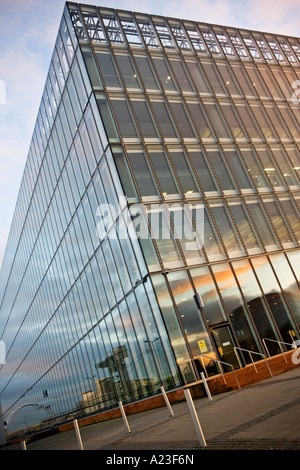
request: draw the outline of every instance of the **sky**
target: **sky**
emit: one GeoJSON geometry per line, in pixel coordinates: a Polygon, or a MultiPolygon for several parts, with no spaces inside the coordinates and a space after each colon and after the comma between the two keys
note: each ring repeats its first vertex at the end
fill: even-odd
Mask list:
{"type": "MultiPolygon", "coordinates": [[[[0,267],[2,261],[19,189],[38,110],[65,2],[61,0],[0,0],[0,267]]],[[[300,13],[300,0],[167,0],[163,2],[159,0],[85,0],[84,3],[179,18],[300,37],[299,21],[300,13]]]]}

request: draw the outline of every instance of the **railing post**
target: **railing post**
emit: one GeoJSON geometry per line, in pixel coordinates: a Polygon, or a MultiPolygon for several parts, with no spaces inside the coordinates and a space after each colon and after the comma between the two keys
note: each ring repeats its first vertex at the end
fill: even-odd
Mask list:
{"type": "Polygon", "coordinates": [[[201,376],[206,392],[208,396],[209,400],[212,400],[212,398],[208,385],[206,381],[206,379],[203,373],[204,372],[201,372],[201,376]]]}

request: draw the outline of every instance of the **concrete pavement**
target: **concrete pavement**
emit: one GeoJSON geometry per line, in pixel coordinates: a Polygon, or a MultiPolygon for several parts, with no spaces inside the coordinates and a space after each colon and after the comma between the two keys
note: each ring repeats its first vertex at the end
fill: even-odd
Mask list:
{"type": "MultiPolygon", "coordinates": [[[[300,450],[300,367],[243,389],[213,396],[211,401],[206,397],[193,401],[206,442],[206,447],[201,447],[186,401],[172,405],[174,417],[170,417],[168,408],[165,407],[133,415],[127,417],[131,432],[128,433],[122,418],[81,427],[80,432],[84,450],[103,450],[116,452],[126,450],[136,451],[143,450],[238,450],[300,450]]],[[[75,432],[72,430],[61,433],[33,442],[27,442],[27,450],[79,450],[75,432]]],[[[5,447],[1,450],[18,450],[22,447],[18,445],[5,447]]]]}

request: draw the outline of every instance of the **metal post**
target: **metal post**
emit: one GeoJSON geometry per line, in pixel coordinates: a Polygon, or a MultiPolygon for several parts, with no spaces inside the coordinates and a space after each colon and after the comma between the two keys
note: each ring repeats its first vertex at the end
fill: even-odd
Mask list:
{"type": "Polygon", "coordinates": [[[24,441],[21,442],[21,449],[23,450],[27,450],[26,443],[25,439],[24,441]]]}
{"type": "Polygon", "coordinates": [[[78,445],[80,450],[84,450],[83,447],[81,436],[79,428],[78,421],[76,418],[74,421],[74,426],[76,434],[78,445]]]}
{"type": "Polygon", "coordinates": [[[128,422],[123,406],[121,400],[119,403],[119,407],[121,412],[124,423],[127,429],[128,433],[132,433],[131,432],[128,422]]]}
{"type": "Polygon", "coordinates": [[[164,388],[162,385],[161,389],[165,402],[168,408],[170,413],[170,417],[173,417],[174,415],[174,413],[171,406],[166,393],[164,388]]]}
{"type": "Polygon", "coordinates": [[[205,447],[206,445],[205,437],[204,437],[199,420],[192,399],[189,389],[185,389],[187,390],[184,390],[185,397],[192,417],[199,441],[202,447],[205,447]]]}
{"type": "Polygon", "coordinates": [[[208,396],[209,400],[212,400],[212,398],[207,382],[205,377],[203,373],[204,372],[201,372],[201,376],[206,392],[208,396]]]}

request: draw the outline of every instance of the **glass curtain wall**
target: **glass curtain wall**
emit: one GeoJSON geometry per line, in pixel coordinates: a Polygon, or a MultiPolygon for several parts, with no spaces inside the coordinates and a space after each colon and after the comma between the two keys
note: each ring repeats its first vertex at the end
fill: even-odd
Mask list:
{"type": "MultiPolygon", "coordinates": [[[[103,94],[95,94],[101,114],[105,115],[107,129],[116,128],[122,145],[117,145],[115,133],[108,139],[133,214],[138,215],[136,227],[144,227],[144,235],[140,241],[163,317],[178,364],[184,364],[204,351],[200,347],[204,342],[207,353],[220,357],[215,339],[217,328],[225,324],[235,345],[253,351],[266,353],[263,339],[288,342],[292,333],[299,334],[299,312],[295,300],[299,294],[295,257],[299,256],[299,202],[300,195],[299,110],[293,102],[292,82],[299,78],[299,43],[296,39],[262,35],[259,41],[249,32],[191,22],[101,8],[81,7],[81,27],[85,26],[105,92],[107,109],[103,105],[103,94]],[[205,306],[200,312],[193,295],[201,293],[205,306]],[[288,271],[286,285],[279,268],[280,262],[288,271]],[[280,252],[280,258],[273,257],[280,252]]],[[[269,351],[274,355],[280,348],[270,342],[269,351]]]]}
{"type": "Polygon", "coordinates": [[[299,302],[300,124],[299,104],[295,101],[293,83],[300,79],[300,42],[295,38],[253,33],[249,31],[90,6],[67,3],[53,56],[30,149],[1,275],[1,338],[8,346],[7,373],[0,390],[4,415],[22,421],[19,406],[34,403],[34,421],[48,421],[52,415],[64,419],[70,412],[89,413],[112,406],[119,400],[131,401],[158,393],[162,384],[170,389],[195,379],[190,361],[204,355],[219,359],[234,358],[223,343],[266,354],[264,340],[269,339],[268,352],[273,355],[279,351],[278,341],[287,342],[299,334],[300,318],[299,302]],[[205,307],[199,308],[196,295],[201,294],[205,307]]]}

